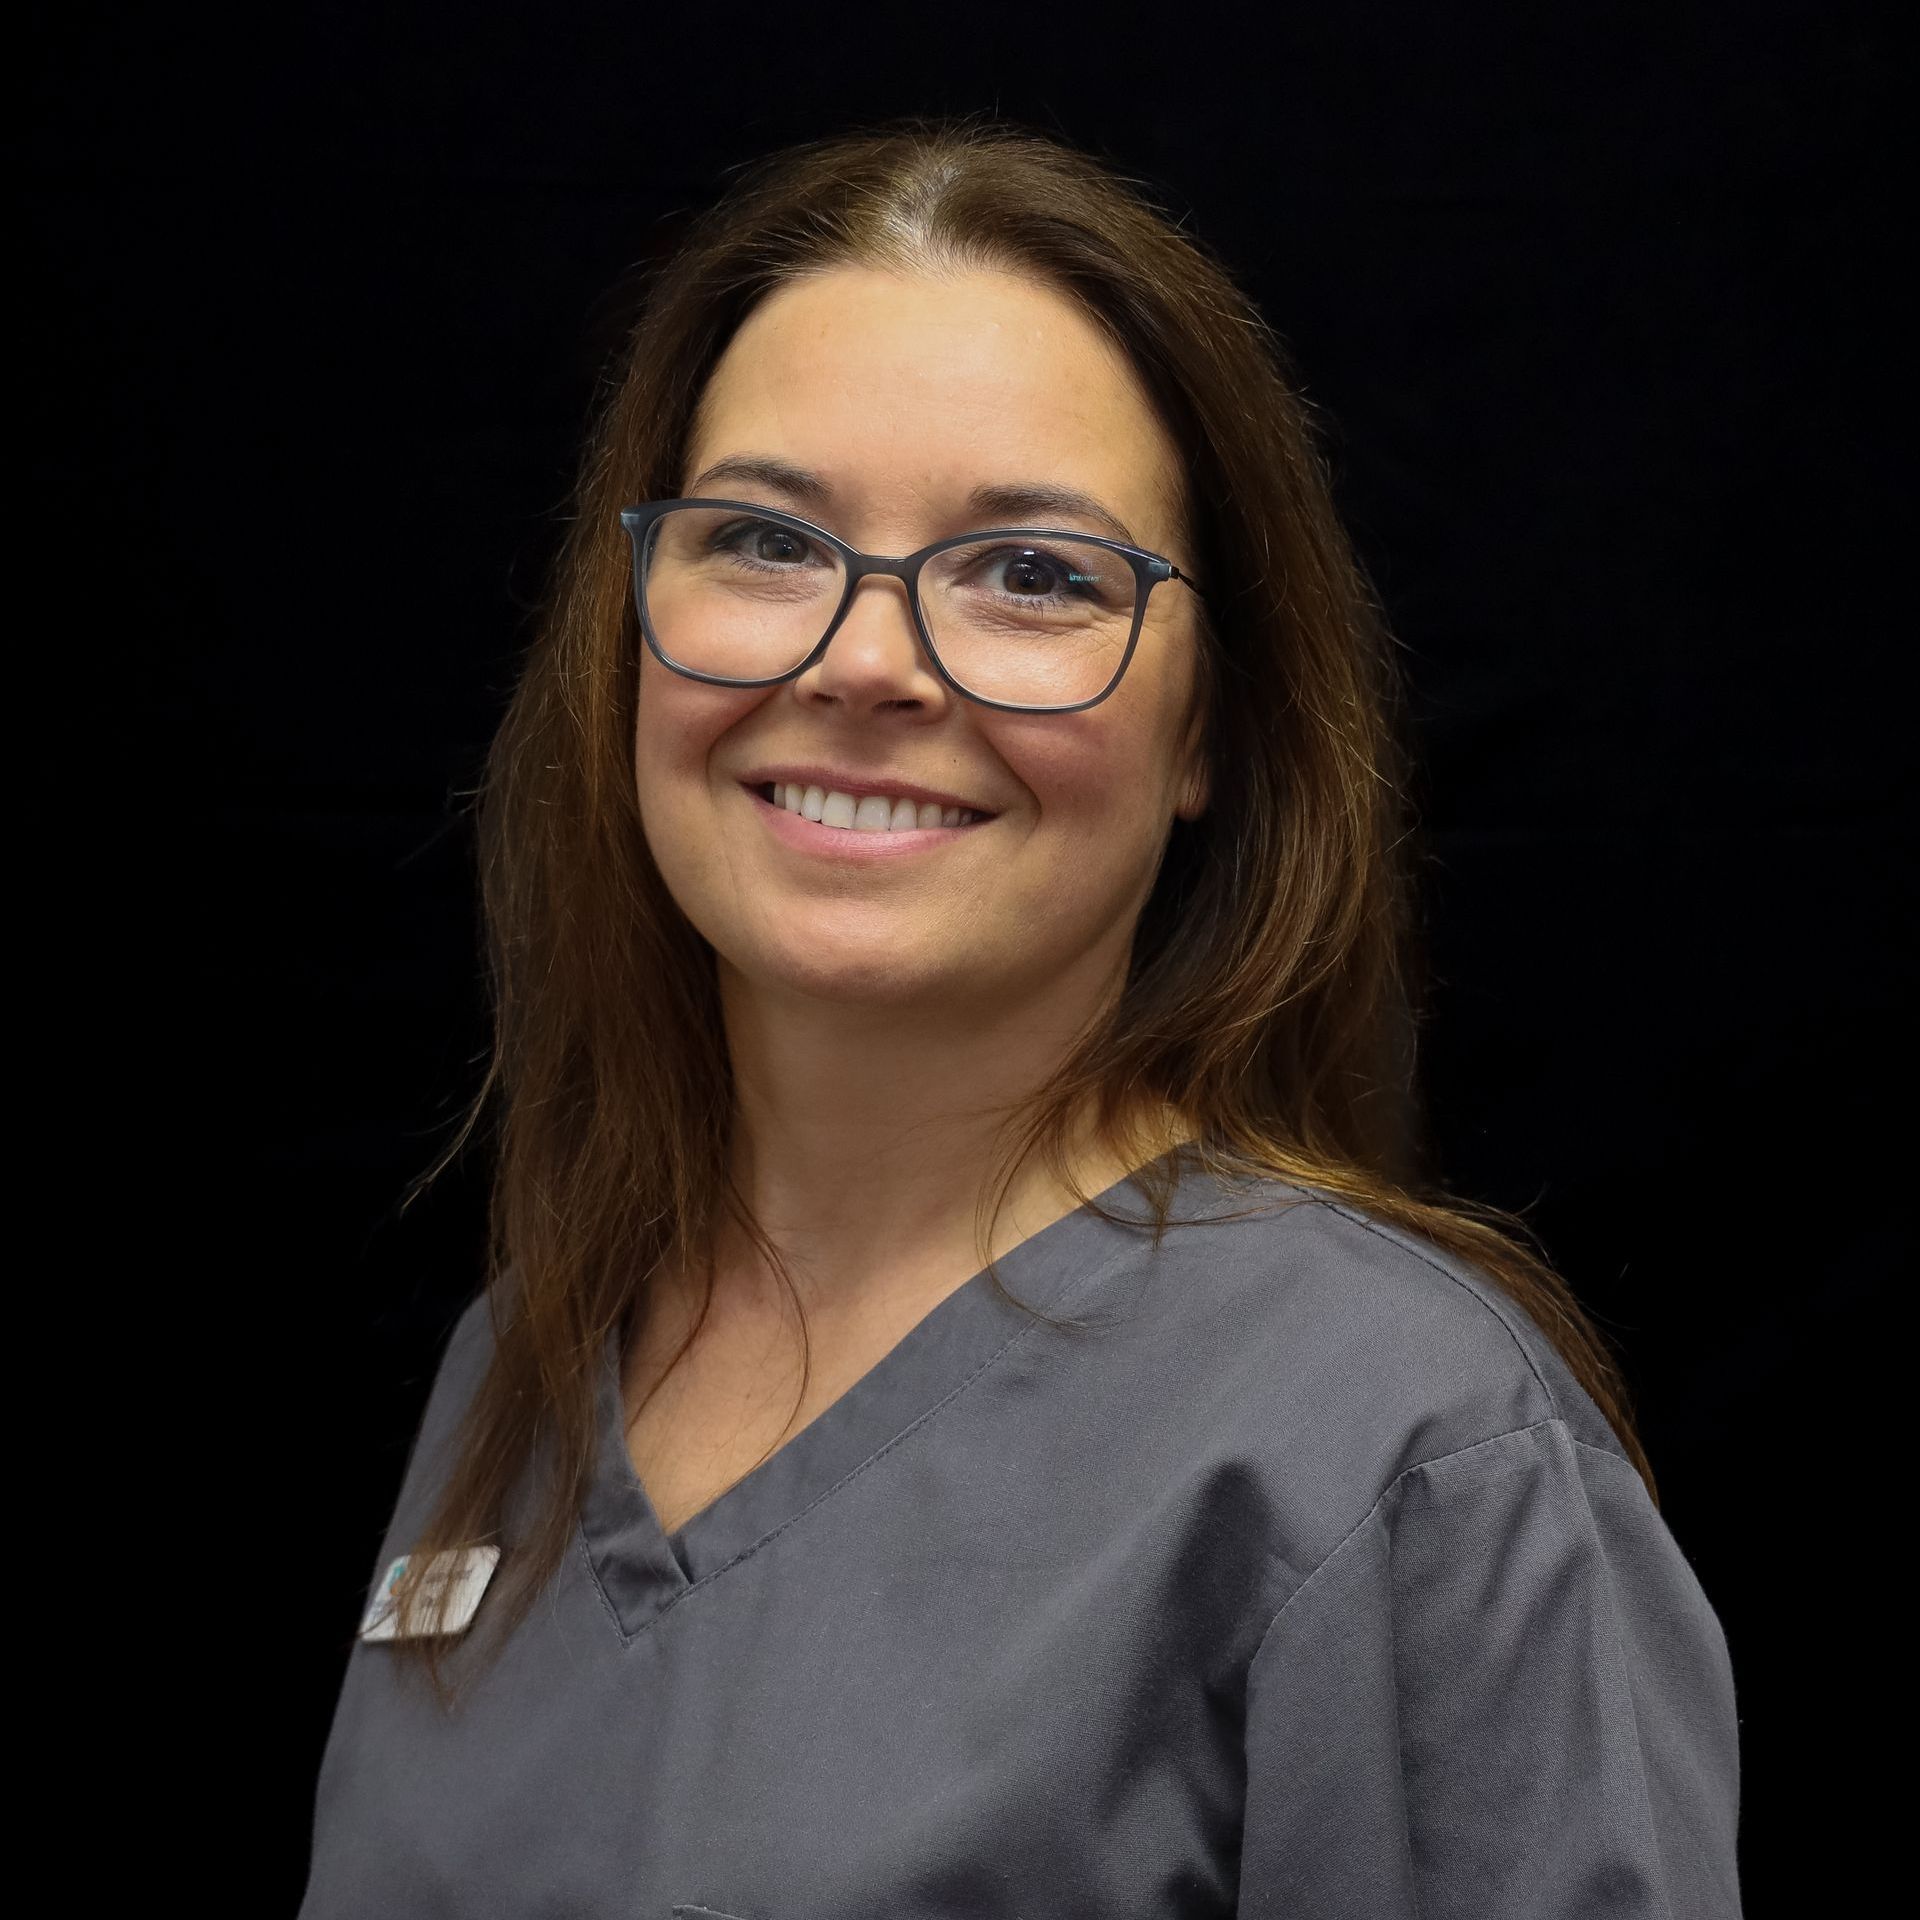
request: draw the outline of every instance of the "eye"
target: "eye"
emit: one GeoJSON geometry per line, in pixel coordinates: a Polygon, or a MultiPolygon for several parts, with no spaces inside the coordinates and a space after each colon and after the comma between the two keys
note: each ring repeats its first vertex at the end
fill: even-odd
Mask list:
{"type": "Polygon", "coordinates": [[[1103,547],[1066,542],[985,542],[956,548],[941,556],[931,570],[934,590],[949,594],[963,594],[1010,611],[1017,609],[1082,617],[1098,612],[1127,610],[1134,604],[1134,580],[1130,570],[1103,547]]]}
{"type": "Polygon", "coordinates": [[[1036,549],[1009,550],[990,557],[1005,566],[1000,585],[1017,597],[1044,597],[1060,591],[1062,587],[1074,583],[1072,571],[1059,560],[1036,549]]]}
{"type": "Polygon", "coordinates": [[[711,536],[709,544],[713,550],[726,553],[750,566],[771,570],[786,570],[804,562],[814,545],[794,530],[778,523],[757,519],[740,519],[721,527],[711,536]]]}

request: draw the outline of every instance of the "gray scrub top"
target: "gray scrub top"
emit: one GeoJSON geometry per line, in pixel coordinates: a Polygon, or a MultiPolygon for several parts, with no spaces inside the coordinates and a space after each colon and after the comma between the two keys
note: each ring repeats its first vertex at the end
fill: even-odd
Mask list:
{"type": "MultiPolygon", "coordinates": [[[[1000,1261],[1008,1288],[1052,1313],[1096,1318],[1093,1332],[1058,1333],[1003,1303],[980,1273],[939,1304],[839,1400],[669,1538],[626,1456],[614,1346],[604,1354],[598,1470],[562,1572],[450,1720],[423,1686],[397,1684],[391,1644],[354,1642],[318,1780],[311,1871],[299,1918],[914,1920],[935,1916],[1507,1920],[1737,1917],[1738,1718],[1719,1618],[1602,1416],[1528,1317],[1478,1271],[1316,1189],[1208,1178],[1184,1160],[1174,1225],[1154,1254],[1148,1230],[1072,1212],[1000,1261]]],[[[492,1336],[483,1299],[465,1311],[440,1366],[375,1574],[411,1545],[492,1336]]],[[[1146,1203],[1122,1181],[1101,1202],[1142,1221],[1146,1203]]]]}

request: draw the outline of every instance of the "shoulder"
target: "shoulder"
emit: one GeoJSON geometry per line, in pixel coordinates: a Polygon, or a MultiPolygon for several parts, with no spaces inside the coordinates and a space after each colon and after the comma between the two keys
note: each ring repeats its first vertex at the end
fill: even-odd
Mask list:
{"type": "Polygon", "coordinates": [[[469,1399],[491,1355],[495,1337],[491,1297],[485,1287],[462,1307],[446,1340],[437,1368],[431,1397],[433,1401],[464,1400],[469,1399]]]}
{"type": "Polygon", "coordinates": [[[1627,1462],[1617,1435],[1530,1313],[1493,1275],[1435,1243],[1328,1193],[1271,1178],[1231,1182],[1197,1177],[1184,1182],[1174,1212],[1194,1224],[1170,1228],[1137,1309],[1175,1349],[1192,1352],[1196,1380],[1208,1379],[1215,1408],[1244,1426],[1247,1445],[1281,1449],[1297,1475],[1318,1486],[1328,1520],[1362,1511],[1407,1470],[1546,1421],[1563,1423],[1571,1439],[1627,1462]]]}
{"type": "Polygon", "coordinates": [[[489,1291],[483,1287],[459,1312],[441,1350],[414,1439],[406,1480],[408,1491],[435,1481],[449,1466],[458,1426],[485,1376],[495,1345],[493,1302],[489,1291]]]}
{"type": "Polygon", "coordinates": [[[1474,1394],[1493,1392],[1495,1406],[1512,1406],[1515,1428],[1551,1418],[1564,1422],[1574,1440],[1626,1457],[1610,1426],[1532,1313],[1492,1273],[1432,1241],[1343,1200],[1322,1194],[1302,1216],[1319,1273],[1344,1303],[1350,1323],[1369,1334],[1383,1327],[1399,1332],[1386,1349],[1409,1368],[1409,1384],[1424,1379],[1434,1387],[1474,1394]]]}

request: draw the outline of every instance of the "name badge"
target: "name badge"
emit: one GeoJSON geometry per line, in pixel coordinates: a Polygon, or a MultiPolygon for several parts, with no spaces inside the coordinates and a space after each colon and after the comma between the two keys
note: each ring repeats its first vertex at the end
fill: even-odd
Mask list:
{"type": "MultiPolygon", "coordinates": [[[[442,1590],[452,1587],[441,1632],[458,1633],[470,1623],[501,1555],[498,1546],[486,1545],[439,1553],[429,1562],[424,1573],[418,1609],[429,1616],[442,1590]]],[[[369,1642],[391,1641],[403,1637],[399,1632],[393,1591],[409,1566],[410,1556],[402,1555],[391,1563],[358,1628],[358,1639],[369,1642]]]]}

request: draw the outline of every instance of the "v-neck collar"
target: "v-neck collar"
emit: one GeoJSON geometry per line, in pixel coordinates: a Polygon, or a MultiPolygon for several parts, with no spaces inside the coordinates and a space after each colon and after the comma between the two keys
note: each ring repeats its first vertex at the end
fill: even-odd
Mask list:
{"type": "MultiPolygon", "coordinates": [[[[880,1360],[770,1457],[668,1536],[664,1531],[627,1452],[618,1332],[609,1336],[597,1373],[597,1458],[579,1522],[593,1570],[626,1640],[641,1633],[694,1586],[712,1577],[833,1489],[987,1366],[1005,1348],[1041,1322],[999,1297],[983,1268],[932,1307],[880,1360]]],[[[1078,1206],[1001,1255],[997,1268],[1010,1293],[1049,1312],[1062,1308],[1135,1246],[1100,1216],[1078,1206]]],[[[1129,1203],[1130,1174],[1095,1196],[1108,1211],[1137,1223],[1148,1218],[1143,1202],[1129,1203]]],[[[1162,1159],[1184,1152],[1176,1145],[1162,1159]]]]}

